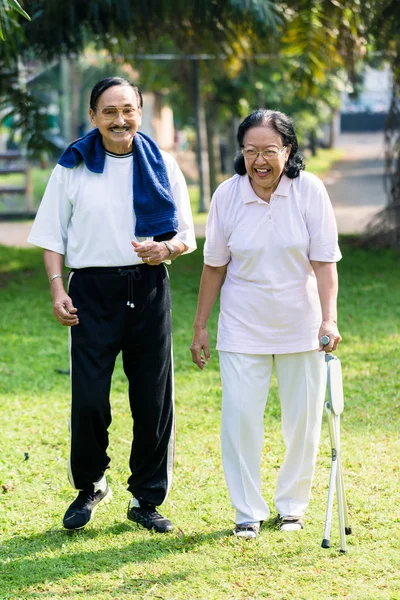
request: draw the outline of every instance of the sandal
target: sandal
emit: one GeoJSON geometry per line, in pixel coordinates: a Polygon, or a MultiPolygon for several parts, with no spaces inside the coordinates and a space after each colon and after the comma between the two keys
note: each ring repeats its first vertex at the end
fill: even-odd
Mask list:
{"type": "Polygon", "coordinates": [[[301,516],[283,516],[279,515],[277,520],[278,528],[282,531],[295,531],[300,530],[304,528],[304,524],[303,520],[301,516]]]}
{"type": "Polygon", "coordinates": [[[256,523],[251,523],[237,524],[233,532],[234,535],[245,539],[252,539],[256,538],[259,534],[260,530],[261,522],[254,522],[256,523]]]}

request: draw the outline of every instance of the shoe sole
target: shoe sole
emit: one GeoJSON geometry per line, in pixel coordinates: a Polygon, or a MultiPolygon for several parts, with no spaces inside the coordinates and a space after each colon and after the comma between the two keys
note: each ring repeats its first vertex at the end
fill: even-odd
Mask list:
{"type": "Polygon", "coordinates": [[[131,523],[134,523],[138,527],[147,531],[153,531],[156,533],[162,533],[160,534],[168,533],[172,533],[173,531],[173,529],[166,529],[162,531],[159,529],[154,528],[156,527],[150,527],[150,529],[141,524],[136,521],[132,521],[132,519],[129,519],[131,523]]]}
{"type": "Polygon", "coordinates": [[[84,525],[80,527],[70,528],[64,526],[66,525],[63,525],[65,530],[70,531],[77,531],[85,528],[91,521],[97,509],[102,503],[107,504],[111,501],[113,497],[111,489],[109,488],[107,493],[105,497],[97,503],[95,507],[93,509],[88,522],[84,525]]]}
{"type": "Polygon", "coordinates": [[[129,520],[137,526],[141,528],[145,529],[148,531],[155,531],[156,533],[165,534],[173,532],[174,528],[165,530],[162,531],[153,526],[150,528],[147,527],[141,523],[131,518],[128,511],[127,516],[128,520],[129,520]]]}
{"type": "Polygon", "coordinates": [[[259,533],[255,534],[254,532],[253,534],[242,532],[244,533],[236,533],[233,529],[233,534],[236,538],[244,540],[251,540],[256,539],[259,535],[259,533]]]}
{"type": "Polygon", "coordinates": [[[294,523],[296,524],[284,524],[280,526],[280,530],[284,532],[286,532],[301,531],[304,527],[304,526],[298,523],[294,523]]]}
{"type": "Polygon", "coordinates": [[[153,531],[160,534],[165,534],[172,533],[173,531],[173,527],[172,529],[162,530],[157,529],[153,526],[154,527],[149,528],[138,522],[128,517],[128,519],[138,527],[144,529],[148,531],[153,531]]]}

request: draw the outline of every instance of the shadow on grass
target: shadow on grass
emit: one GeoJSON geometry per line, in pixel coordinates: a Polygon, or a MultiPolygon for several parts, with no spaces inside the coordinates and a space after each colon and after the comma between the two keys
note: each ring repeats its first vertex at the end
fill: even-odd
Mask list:
{"type": "MultiPolygon", "coordinates": [[[[178,529],[176,533],[164,535],[157,534],[123,523],[106,528],[97,529],[93,528],[72,532],[54,529],[30,536],[19,535],[11,537],[2,543],[0,549],[0,556],[3,555],[1,573],[2,589],[12,593],[19,589],[29,588],[50,581],[55,582],[72,577],[82,575],[89,576],[94,573],[109,572],[130,563],[145,563],[154,562],[172,553],[186,554],[204,544],[219,540],[231,534],[230,530],[220,530],[209,533],[201,533],[186,535],[178,529]],[[128,533],[139,533],[140,537],[127,544],[116,547],[107,547],[108,535],[116,536],[128,533]],[[104,549],[89,551],[75,551],[76,547],[84,542],[97,539],[104,536],[104,549]],[[36,556],[43,552],[60,551],[61,556],[44,557],[36,556]],[[149,537],[143,540],[143,534],[149,537]]],[[[150,585],[168,583],[187,578],[190,572],[183,571],[170,575],[161,575],[156,578],[128,580],[150,585]]]]}

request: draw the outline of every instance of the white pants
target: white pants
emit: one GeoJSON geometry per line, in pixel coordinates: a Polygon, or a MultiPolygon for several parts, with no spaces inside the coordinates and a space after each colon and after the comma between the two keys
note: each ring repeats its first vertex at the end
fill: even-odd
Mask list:
{"type": "Polygon", "coordinates": [[[269,509],[261,494],[260,465],[264,433],[263,420],[273,366],[275,361],[281,406],[283,439],[286,447],[285,457],[279,472],[275,496],[275,507],[279,515],[303,516],[308,504],[320,437],[322,416],[326,386],[326,371],[323,352],[312,351],[290,354],[268,355],[257,355],[219,352],[223,392],[221,442],[224,471],[232,503],[236,511],[237,524],[265,520],[269,515],[269,509]]]}

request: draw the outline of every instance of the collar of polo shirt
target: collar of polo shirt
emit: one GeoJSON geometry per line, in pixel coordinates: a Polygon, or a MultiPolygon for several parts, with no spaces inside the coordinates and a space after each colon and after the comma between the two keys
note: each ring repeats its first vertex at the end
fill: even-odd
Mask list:
{"type": "MultiPolygon", "coordinates": [[[[264,202],[259,196],[257,196],[252,187],[249,178],[246,173],[246,175],[241,176],[240,188],[242,200],[245,204],[259,201],[264,202]]],[[[283,174],[277,188],[272,195],[287,196],[289,195],[293,180],[289,178],[283,174]]]]}

